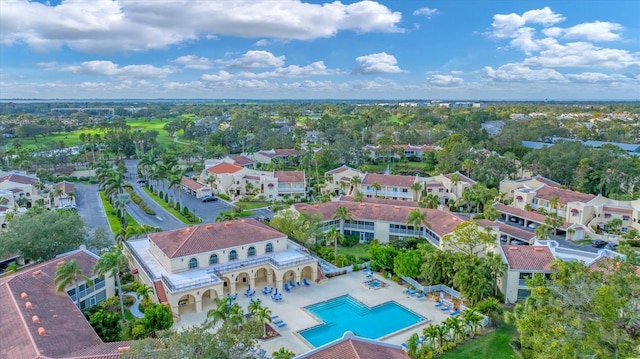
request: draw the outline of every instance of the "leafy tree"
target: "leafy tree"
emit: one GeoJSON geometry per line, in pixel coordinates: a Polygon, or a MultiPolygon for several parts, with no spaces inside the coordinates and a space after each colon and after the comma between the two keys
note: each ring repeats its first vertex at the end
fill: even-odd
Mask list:
{"type": "Polygon", "coordinates": [[[409,212],[406,222],[407,225],[409,225],[413,226],[415,231],[419,231],[419,230],[422,224],[423,225],[428,228],[430,228],[430,226],[426,218],[426,212],[424,212],[419,209],[414,209],[409,212]]]}
{"type": "Polygon", "coordinates": [[[485,219],[492,221],[496,220],[496,219],[500,218],[500,214],[497,210],[496,207],[491,204],[492,205],[485,205],[483,214],[485,219]]]}
{"type": "Polygon", "coordinates": [[[122,294],[122,288],[120,278],[121,273],[126,269],[126,259],[121,249],[117,247],[113,247],[110,251],[103,254],[101,256],[95,264],[94,269],[95,274],[100,276],[107,275],[115,278],[117,286],[119,298],[122,319],[124,320],[125,318],[124,308],[122,294]]]}
{"type": "Polygon", "coordinates": [[[375,271],[385,270],[390,271],[394,269],[394,262],[395,258],[398,253],[392,246],[388,245],[381,245],[375,241],[370,248],[369,251],[371,258],[371,269],[375,271]]]}
{"type": "Polygon", "coordinates": [[[545,240],[549,238],[551,231],[551,227],[550,227],[546,224],[542,224],[537,226],[534,233],[537,238],[543,240],[545,240]]]}
{"type": "Polygon", "coordinates": [[[79,267],[76,261],[73,259],[58,266],[57,266],[53,281],[56,286],[56,290],[59,292],[65,292],[66,288],[71,284],[75,284],[76,301],[76,305],[80,308],[80,303],[79,282],[89,280],[83,273],[79,267]]]}
{"type": "Polygon", "coordinates": [[[295,353],[283,347],[272,353],[271,358],[274,359],[291,359],[295,357],[295,353]]]}
{"type": "Polygon", "coordinates": [[[442,251],[439,250],[426,253],[423,259],[423,262],[420,268],[421,275],[429,285],[442,284],[449,286],[453,286],[454,265],[458,258],[461,254],[452,252],[451,250],[446,250],[442,251]]]}
{"type": "Polygon", "coordinates": [[[92,327],[104,342],[113,342],[121,340],[121,336],[122,328],[120,323],[121,317],[116,313],[104,309],[100,309],[91,315],[88,320],[92,327]]]}
{"type": "Polygon", "coordinates": [[[477,223],[470,221],[466,221],[457,225],[452,233],[444,236],[443,239],[444,244],[468,256],[474,256],[485,251],[488,245],[495,245],[496,239],[490,234],[485,231],[481,230],[477,223]]]}
{"type": "Polygon", "coordinates": [[[484,263],[488,268],[491,273],[494,290],[494,296],[498,296],[498,279],[502,277],[507,269],[507,265],[504,262],[501,256],[492,252],[489,252],[484,259],[484,263]]]}
{"type": "Polygon", "coordinates": [[[454,268],[455,273],[453,277],[453,283],[455,288],[460,291],[471,306],[492,295],[494,288],[493,277],[490,268],[485,264],[483,259],[473,256],[467,256],[465,260],[459,260],[464,257],[460,257],[455,263],[454,268]]]}
{"type": "Polygon", "coordinates": [[[85,244],[89,250],[96,254],[100,254],[109,249],[114,243],[113,236],[109,233],[102,227],[98,227],[89,237],[85,242],[85,244]]]}
{"type": "Polygon", "coordinates": [[[170,307],[166,305],[162,304],[154,304],[149,305],[145,310],[144,315],[140,320],[144,327],[147,333],[156,333],[157,331],[169,329],[173,324],[173,314],[170,307]]]}
{"type": "Polygon", "coordinates": [[[17,216],[8,222],[7,229],[3,234],[0,243],[0,253],[14,253],[18,252],[25,258],[36,260],[48,260],[53,258],[57,255],[77,248],[83,243],[86,236],[86,231],[82,220],[75,211],[47,211],[37,212],[30,209],[25,215],[17,216]]]}
{"type": "Polygon", "coordinates": [[[395,258],[394,263],[394,272],[399,275],[415,278],[420,274],[421,255],[416,251],[408,250],[410,251],[405,251],[399,252],[395,258]]]}

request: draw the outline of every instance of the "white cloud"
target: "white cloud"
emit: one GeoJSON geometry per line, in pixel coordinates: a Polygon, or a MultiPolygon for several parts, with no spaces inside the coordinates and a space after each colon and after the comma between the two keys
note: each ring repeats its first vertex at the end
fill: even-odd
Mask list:
{"type": "Polygon", "coordinates": [[[628,81],[629,79],[622,75],[613,74],[608,74],[592,72],[586,72],[578,74],[568,74],[564,76],[571,81],[581,83],[604,83],[618,81],[628,81]]]}
{"type": "Polygon", "coordinates": [[[498,14],[494,15],[492,25],[493,31],[487,35],[491,37],[501,39],[512,38],[511,46],[522,49],[526,54],[539,49],[534,38],[535,29],[531,27],[522,27],[527,24],[534,25],[540,25],[547,27],[565,20],[563,16],[555,13],[547,6],[541,9],[530,10],[520,15],[514,13],[508,14],[498,14]]]}
{"type": "Polygon", "coordinates": [[[518,28],[519,28],[525,24],[525,19],[518,15],[513,13],[505,15],[503,14],[498,14],[494,15],[494,20],[492,24],[493,29],[492,36],[498,38],[509,38],[514,36],[518,28]]]}
{"type": "Polygon", "coordinates": [[[251,78],[295,78],[326,75],[332,73],[336,73],[336,70],[328,70],[323,61],[317,61],[306,66],[290,65],[285,67],[281,67],[271,71],[259,73],[243,72],[237,74],[238,77],[251,78]]]}
{"type": "Polygon", "coordinates": [[[535,51],[539,50],[540,48],[539,42],[533,38],[534,33],[535,29],[528,27],[523,27],[518,29],[517,29],[513,39],[510,41],[510,45],[520,49],[528,55],[535,51]]]}
{"type": "Polygon", "coordinates": [[[428,83],[434,86],[445,87],[449,87],[462,85],[465,82],[462,78],[449,75],[436,74],[429,77],[427,80],[428,83]]]}
{"type": "Polygon", "coordinates": [[[250,69],[274,67],[279,67],[284,66],[285,56],[274,56],[271,52],[260,50],[250,50],[238,58],[230,60],[218,60],[229,68],[242,69],[250,69]]]}
{"type": "Polygon", "coordinates": [[[396,73],[404,72],[398,66],[396,58],[392,55],[383,52],[381,53],[376,53],[364,56],[357,57],[356,60],[360,66],[353,70],[353,73],[358,74],[373,74],[396,73]]]}
{"type": "Polygon", "coordinates": [[[0,30],[3,44],[27,43],[31,48],[41,51],[58,49],[65,45],[72,49],[87,52],[136,51],[162,48],[200,38],[215,39],[221,36],[291,40],[309,40],[334,36],[339,32],[348,30],[361,33],[372,32],[400,32],[401,13],[393,11],[374,1],[363,1],[347,4],[337,1],[320,4],[305,3],[299,0],[285,0],[257,2],[250,0],[218,1],[199,1],[183,0],[161,1],[117,0],[109,1],[81,0],[64,0],[56,6],[25,0],[17,0],[10,2],[4,2],[0,14],[0,30]]]}
{"type": "Polygon", "coordinates": [[[207,81],[211,81],[215,82],[226,81],[230,80],[233,77],[229,72],[225,71],[219,71],[218,73],[214,74],[203,74],[201,77],[202,80],[207,81]]]}
{"type": "Polygon", "coordinates": [[[453,70],[449,72],[453,75],[460,75],[464,74],[464,71],[458,70],[453,70]]]}
{"type": "Polygon", "coordinates": [[[184,55],[186,56],[181,56],[171,61],[172,62],[183,65],[187,69],[193,69],[206,70],[212,68],[212,63],[210,59],[203,57],[198,57],[194,55],[184,55]]]}
{"type": "Polygon", "coordinates": [[[269,45],[269,41],[265,39],[263,39],[256,41],[257,42],[253,45],[260,47],[269,45]]]}
{"type": "Polygon", "coordinates": [[[541,69],[537,70],[521,64],[511,63],[503,65],[496,69],[489,66],[485,67],[484,69],[486,77],[490,80],[498,82],[564,82],[566,80],[562,74],[552,69],[541,69]]]}
{"type": "Polygon", "coordinates": [[[50,68],[62,72],[69,72],[82,75],[94,75],[107,76],[121,78],[132,78],[136,79],[155,78],[163,78],[175,72],[175,69],[168,67],[161,68],[150,65],[134,65],[120,66],[110,61],[87,61],[77,65],[55,68],[50,68]]]}
{"type": "Polygon", "coordinates": [[[609,22],[605,22],[595,21],[597,22],[584,23],[568,28],[564,30],[564,37],[569,39],[580,38],[586,39],[592,41],[613,41],[621,39],[620,35],[613,32],[622,31],[623,27],[619,24],[609,22]]]}
{"type": "Polygon", "coordinates": [[[415,16],[424,16],[428,18],[429,18],[434,15],[438,14],[438,10],[434,8],[434,9],[426,7],[424,7],[414,11],[413,14],[415,16]]]}
{"type": "Polygon", "coordinates": [[[525,23],[532,24],[540,24],[544,26],[549,26],[565,20],[565,17],[560,14],[554,13],[549,7],[545,7],[541,9],[530,10],[524,13],[522,17],[525,21],[525,23]]]}
{"type": "Polygon", "coordinates": [[[585,67],[615,69],[620,69],[636,65],[640,65],[640,52],[632,53],[626,50],[599,47],[587,42],[578,42],[568,43],[564,45],[559,43],[552,39],[547,39],[542,43],[545,48],[536,56],[529,57],[522,62],[526,65],[548,67],[585,67]]]}

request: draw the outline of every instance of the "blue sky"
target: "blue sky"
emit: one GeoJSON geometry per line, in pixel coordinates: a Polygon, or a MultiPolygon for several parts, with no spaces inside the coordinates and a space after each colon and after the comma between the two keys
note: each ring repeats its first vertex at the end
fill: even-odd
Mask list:
{"type": "Polygon", "coordinates": [[[577,1],[521,1],[473,0],[422,1],[402,0],[379,1],[215,0],[81,0],[43,1],[1,0],[0,5],[0,98],[161,98],[346,99],[559,100],[640,100],[640,0],[577,1]]]}

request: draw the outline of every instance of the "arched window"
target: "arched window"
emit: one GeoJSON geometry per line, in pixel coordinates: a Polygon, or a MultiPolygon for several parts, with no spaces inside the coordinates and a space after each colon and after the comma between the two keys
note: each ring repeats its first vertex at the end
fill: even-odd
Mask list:
{"type": "Polygon", "coordinates": [[[232,260],[236,260],[237,258],[237,254],[236,250],[231,250],[229,254],[229,258],[230,262],[232,260]]]}
{"type": "Polygon", "coordinates": [[[189,269],[199,268],[198,267],[198,260],[195,258],[191,258],[189,261],[189,269]]]}
{"type": "Polygon", "coordinates": [[[269,242],[266,246],[266,253],[274,252],[273,251],[273,245],[270,243],[269,242]]]}
{"type": "Polygon", "coordinates": [[[256,251],[254,247],[249,247],[248,250],[248,257],[254,256],[256,255],[256,251]]]}
{"type": "Polygon", "coordinates": [[[209,259],[209,264],[212,265],[217,264],[218,262],[218,256],[216,254],[212,254],[209,259]]]}

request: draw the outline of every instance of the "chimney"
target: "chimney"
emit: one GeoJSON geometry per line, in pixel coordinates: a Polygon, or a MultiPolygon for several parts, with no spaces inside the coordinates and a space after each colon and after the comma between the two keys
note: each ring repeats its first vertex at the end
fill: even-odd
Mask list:
{"type": "Polygon", "coordinates": [[[28,299],[28,296],[26,292],[23,292],[20,294],[20,298],[23,299],[28,299]]]}
{"type": "Polygon", "coordinates": [[[60,261],[56,263],[56,267],[59,267],[65,264],[65,263],[64,259],[63,261],[60,261]]]}
{"type": "Polygon", "coordinates": [[[34,316],[36,315],[32,316],[32,322],[35,323],[39,323],[40,321],[38,317],[39,316],[34,316]]]}
{"type": "Polygon", "coordinates": [[[37,330],[37,331],[40,336],[44,336],[48,334],[47,333],[46,331],[43,327],[39,327],[37,330]]]}
{"type": "Polygon", "coordinates": [[[33,306],[31,302],[26,302],[25,305],[26,309],[33,309],[33,306]]]}
{"type": "Polygon", "coordinates": [[[32,271],[32,276],[37,276],[41,274],[42,272],[42,270],[37,270],[33,272],[32,271]]]}
{"type": "Polygon", "coordinates": [[[210,224],[205,227],[205,228],[209,230],[212,229],[213,229],[213,225],[210,224]]]}

